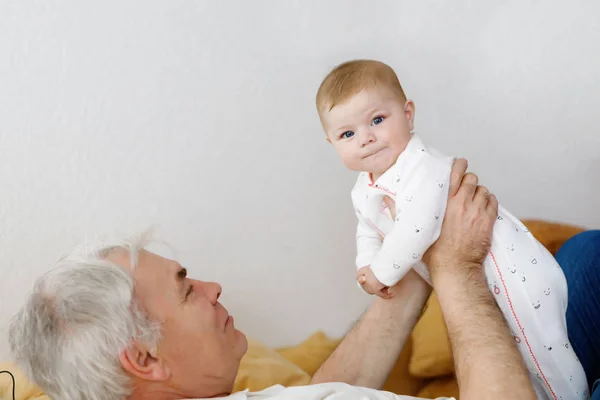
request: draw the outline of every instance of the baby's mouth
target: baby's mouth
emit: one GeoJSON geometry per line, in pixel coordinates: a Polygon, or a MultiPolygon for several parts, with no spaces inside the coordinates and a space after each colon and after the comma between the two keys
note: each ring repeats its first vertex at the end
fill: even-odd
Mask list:
{"type": "Polygon", "coordinates": [[[382,148],[381,148],[369,153],[363,157],[363,159],[366,158],[370,157],[378,153],[384,149],[382,148]]]}

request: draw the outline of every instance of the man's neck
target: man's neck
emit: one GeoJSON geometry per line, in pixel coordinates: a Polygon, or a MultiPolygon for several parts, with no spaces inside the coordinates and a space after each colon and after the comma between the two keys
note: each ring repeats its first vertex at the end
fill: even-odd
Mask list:
{"type": "Polygon", "coordinates": [[[212,387],[213,385],[207,385],[204,390],[191,393],[186,393],[174,389],[170,387],[163,382],[136,381],[134,385],[134,391],[130,397],[126,400],[170,400],[193,399],[201,399],[227,396],[231,394],[231,388],[228,390],[223,390],[223,388],[212,387]]]}
{"type": "Polygon", "coordinates": [[[175,392],[168,389],[162,388],[155,388],[149,387],[148,388],[146,384],[145,387],[137,387],[132,394],[127,400],[173,400],[185,399],[184,395],[175,392]]]}

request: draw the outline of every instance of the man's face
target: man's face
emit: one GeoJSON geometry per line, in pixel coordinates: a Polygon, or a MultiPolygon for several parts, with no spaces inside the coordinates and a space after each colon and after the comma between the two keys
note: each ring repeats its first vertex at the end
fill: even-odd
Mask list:
{"type": "Polygon", "coordinates": [[[238,371],[240,361],[247,349],[246,336],[235,328],[233,319],[218,301],[222,290],[219,284],[191,279],[186,276],[186,270],[176,262],[144,250],[140,252],[138,265],[134,271],[135,289],[135,296],[152,319],[162,323],[162,337],[157,352],[171,371],[172,385],[183,394],[191,394],[198,393],[198,376],[214,378],[215,385],[231,382],[232,387],[238,371]]]}

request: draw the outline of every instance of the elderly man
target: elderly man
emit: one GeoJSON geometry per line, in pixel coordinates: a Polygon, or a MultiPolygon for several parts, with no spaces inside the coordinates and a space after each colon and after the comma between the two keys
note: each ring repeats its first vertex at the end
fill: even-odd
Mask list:
{"type": "MultiPolygon", "coordinates": [[[[31,378],[55,400],[186,399],[225,397],[232,399],[387,399],[404,397],[379,391],[420,314],[431,289],[417,274],[411,272],[393,289],[394,297],[388,300],[377,298],[335,351],[314,376],[312,385],[287,388],[275,386],[258,393],[231,393],[241,359],[247,348],[246,337],[234,327],[234,319],[218,301],[223,292],[220,284],[191,279],[184,268],[175,261],[163,258],[144,249],[144,240],[138,239],[125,243],[117,243],[78,259],[66,259],[39,280],[27,302],[10,325],[11,348],[16,359],[31,378]]],[[[507,327],[488,290],[482,270],[482,263],[489,247],[498,204],[473,174],[466,174],[466,160],[458,160],[453,169],[452,184],[441,236],[427,254],[427,260],[449,332],[457,366],[457,375],[462,399],[534,399],[535,395],[525,368],[507,327]]]]}

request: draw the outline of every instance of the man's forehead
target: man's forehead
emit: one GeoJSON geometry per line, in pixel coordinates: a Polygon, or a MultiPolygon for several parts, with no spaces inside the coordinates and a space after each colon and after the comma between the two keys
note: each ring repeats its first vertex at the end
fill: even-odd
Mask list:
{"type": "MultiPolygon", "coordinates": [[[[182,289],[182,267],[178,262],[168,259],[146,250],[141,250],[138,254],[138,262],[132,273],[135,283],[135,290],[136,296],[146,310],[156,317],[160,318],[162,308],[166,304],[165,299],[177,298],[182,289]]],[[[123,267],[128,268],[131,272],[130,254],[126,251],[121,251],[108,257],[110,261],[114,262],[123,267]]]]}
{"type": "Polygon", "coordinates": [[[131,254],[126,249],[117,249],[109,254],[107,257],[108,260],[132,271],[134,276],[161,275],[175,274],[182,268],[176,261],[167,259],[159,255],[144,249],[140,250],[137,256],[137,262],[134,269],[131,263],[131,254]]]}

